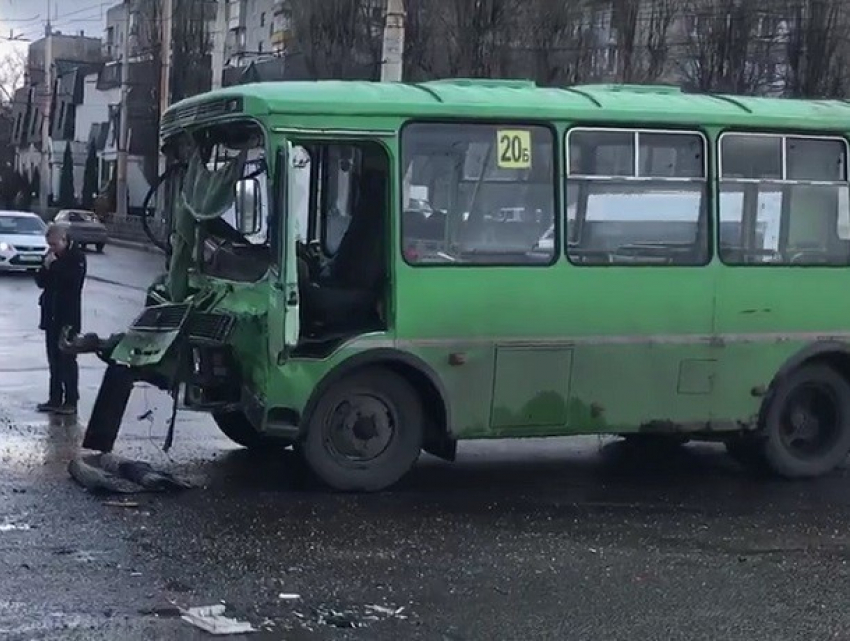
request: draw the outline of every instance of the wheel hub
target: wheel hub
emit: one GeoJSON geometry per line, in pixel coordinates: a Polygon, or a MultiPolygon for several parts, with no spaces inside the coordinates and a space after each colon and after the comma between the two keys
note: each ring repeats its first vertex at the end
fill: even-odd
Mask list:
{"type": "Polygon", "coordinates": [[[389,446],[394,436],[396,422],[390,409],[384,401],[373,396],[356,395],[340,403],[329,418],[327,426],[328,443],[339,456],[354,461],[369,461],[381,455],[389,446]]]}
{"type": "Polygon", "coordinates": [[[811,385],[799,389],[795,395],[789,399],[783,423],[782,437],[788,448],[801,456],[817,456],[832,446],[840,431],[841,414],[837,400],[829,389],[816,385],[811,385]]]}

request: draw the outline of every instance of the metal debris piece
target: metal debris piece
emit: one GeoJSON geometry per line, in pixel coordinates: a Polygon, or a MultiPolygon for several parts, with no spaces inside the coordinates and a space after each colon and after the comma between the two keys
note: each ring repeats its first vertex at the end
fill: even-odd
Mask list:
{"type": "Polygon", "coordinates": [[[366,605],[366,609],[376,613],[384,615],[388,617],[395,617],[406,618],[401,616],[405,608],[403,607],[395,608],[391,608],[383,606],[377,605],[366,605]]]}
{"type": "Polygon", "coordinates": [[[357,614],[351,611],[343,612],[332,609],[321,609],[317,611],[317,623],[338,628],[356,628],[365,627],[357,614]]]}
{"type": "Polygon", "coordinates": [[[140,507],[140,504],[135,502],[106,501],[102,504],[107,507],[112,507],[134,509],[140,507]]]}
{"type": "Polygon", "coordinates": [[[0,533],[3,533],[17,531],[27,531],[31,529],[31,526],[27,524],[18,524],[8,522],[0,524],[0,533]]]}
{"type": "Polygon", "coordinates": [[[214,635],[230,635],[251,633],[258,631],[249,623],[240,621],[224,616],[226,607],[223,603],[217,605],[197,607],[181,610],[181,619],[202,630],[214,635]]]}
{"type": "Polygon", "coordinates": [[[282,593],[277,597],[281,600],[298,600],[302,597],[298,594],[294,594],[282,593]]]}

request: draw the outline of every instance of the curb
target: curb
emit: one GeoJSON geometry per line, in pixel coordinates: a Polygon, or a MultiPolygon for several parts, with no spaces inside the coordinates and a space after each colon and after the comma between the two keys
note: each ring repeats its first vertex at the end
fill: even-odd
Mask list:
{"type": "Polygon", "coordinates": [[[118,238],[110,237],[107,246],[110,244],[120,247],[153,254],[164,255],[164,252],[153,244],[126,240],[118,238]]]}

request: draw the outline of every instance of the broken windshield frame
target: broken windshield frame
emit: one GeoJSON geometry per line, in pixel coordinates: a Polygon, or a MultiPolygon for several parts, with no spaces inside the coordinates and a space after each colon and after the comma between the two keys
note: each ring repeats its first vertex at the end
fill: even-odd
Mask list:
{"type": "Polygon", "coordinates": [[[180,172],[173,172],[169,179],[176,184],[166,186],[166,194],[174,194],[169,200],[173,221],[172,230],[182,243],[183,262],[196,265],[198,272],[206,276],[238,282],[256,282],[265,276],[273,260],[269,240],[269,220],[271,213],[268,170],[265,145],[266,138],[258,123],[242,122],[204,128],[171,143],[169,152],[186,166],[180,172]],[[246,202],[252,203],[253,211],[244,210],[246,202]],[[251,196],[247,199],[239,198],[239,194],[251,196]],[[191,258],[186,250],[192,246],[191,258]]]}

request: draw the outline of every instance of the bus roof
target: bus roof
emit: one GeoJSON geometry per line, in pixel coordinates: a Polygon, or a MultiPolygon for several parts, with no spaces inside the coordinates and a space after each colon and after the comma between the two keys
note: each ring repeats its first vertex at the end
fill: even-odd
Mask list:
{"type": "Polygon", "coordinates": [[[176,125],[192,112],[194,123],[202,113],[213,117],[215,104],[231,103],[241,97],[245,102],[244,111],[249,113],[431,117],[519,118],[570,121],[682,124],[713,126],[735,125],[763,128],[792,128],[813,130],[850,131],[850,101],[747,97],[688,93],[671,86],[647,85],[582,85],[564,88],[540,87],[530,81],[502,80],[450,79],[411,84],[358,81],[301,81],[253,83],[213,91],[184,100],[170,107],[164,120],[176,125]]]}

